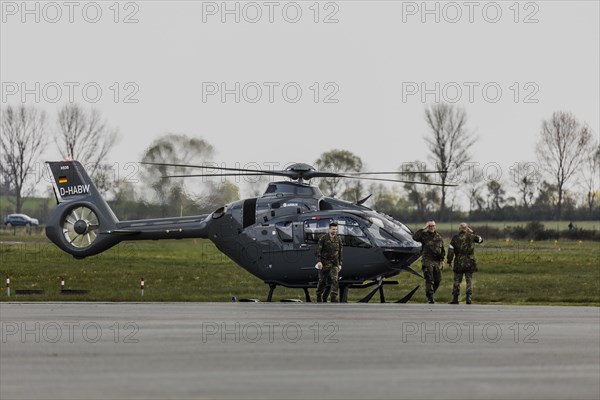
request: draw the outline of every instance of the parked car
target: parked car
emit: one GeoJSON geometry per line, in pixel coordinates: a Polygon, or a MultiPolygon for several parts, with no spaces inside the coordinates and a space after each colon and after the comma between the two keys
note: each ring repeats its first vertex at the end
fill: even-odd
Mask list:
{"type": "Polygon", "coordinates": [[[16,226],[34,226],[39,225],[39,221],[24,214],[9,214],[4,218],[4,223],[7,227],[16,226]]]}

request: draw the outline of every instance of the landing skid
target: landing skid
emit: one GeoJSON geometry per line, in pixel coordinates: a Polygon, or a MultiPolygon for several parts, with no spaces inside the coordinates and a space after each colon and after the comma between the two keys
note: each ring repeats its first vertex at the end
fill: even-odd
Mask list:
{"type": "MultiPolygon", "coordinates": [[[[274,283],[269,283],[269,291],[266,302],[272,302],[272,296],[274,291],[278,285],[274,283]]],[[[312,302],[310,295],[310,294],[307,287],[300,287],[303,289],[305,296],[305,301],[308,302],[312,302]]]]}
{"type": "MultiPolygon", "coordinates": [[[[379,294],[380,303],[386,303],[384,291],[384,285],[397,285],[399,281],[386,281],[382,279],[378,280],[367,283],[340,283],[340,303],[347,303],[349,289],[362,289],[374,286],[374,288],[364,297],[357,302],[362,303],[366,303],[370,301],[377,291],[379,294]]],[[[312,302],[308,288],[316,288],[316,285],[304,286],[287,285],[273,282],[266,282],[269,286],[269,291],[266,302],[272,302],[273,293],[277,286],[282,286],[290,288],[301,288],[304,292],[306,302],[312,302]]],[[[394,303],[407,303],[421,286],[418,285],[401,299],[394,303]]]]}

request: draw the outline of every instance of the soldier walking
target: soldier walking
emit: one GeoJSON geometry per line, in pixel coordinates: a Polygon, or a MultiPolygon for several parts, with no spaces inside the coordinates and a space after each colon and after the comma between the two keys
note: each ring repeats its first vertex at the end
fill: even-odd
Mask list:
{"type": "Polygon", "coordinates": [[[445,254],[444,243],[442,237],[436,230],[436,224],[433,220],[427,222],[424,228],[420,229],[413,235],[413,239],[418,242],[422,243],[422,269],[425,281],[426,291],[426,296],[429,304],[435,304],[433,296],[440,284],[442,278],[443,262],[445,254]]]}
{"type": "Polygon", "coordinates": [[[317,267],[319,270],[319,279],[316,292],[317,298],[317,302],[327,302],[330,293],[332,303],[338,302],[339,285],[338,284],[338,274],[342,267],[342,253],[343,245],[340,237],[337,235],[338,225],[334,220],[329,225],[328,234],[322,236],[318,241],[316,257],[317,257],[317,267]]]}
{"type": "Polygon", "coordinates": [[[466,282],[466,303],[471,305],[472,299],[472,274],[477,271],[477,267],[476,260],[474,256],[474,243],[483,243],[482,237],[477,235],[470,229],[466,223],[459,224],[459,233],[453,237],[449,246],[447,260],[449,268],[453,269],[454,274],[453,289],[453,299],[448,304],[458,304],[458,300],[460,292],[460,286],[464,275],[466,282]],[[454,260],[454,267],[451,266],[454,260]]]}

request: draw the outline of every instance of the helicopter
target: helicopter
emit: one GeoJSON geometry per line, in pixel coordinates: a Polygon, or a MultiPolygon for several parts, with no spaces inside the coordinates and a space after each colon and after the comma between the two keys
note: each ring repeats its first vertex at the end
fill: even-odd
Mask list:
{"type": "MultiPolygon", "coordinates": [[[[307,303],[312,301],[308,289],[316,287],[319,272],[315,267],[315,255],[318,239],[327,232],[330,221],[336,221],[344,247],[344,261],[339,280],[340,302],[347,302],[349,289],[371,288],[370,292],[358,302],[367,302],[379,291],[380,302],[385,302],[384,286],[399,283],[390,279],[403,271],[423,278],[409,266],[420,257],[421,244],[413,240],[411,230],[401,222],[388,215],[373,210],[363,205],[370,196],[355,202],[324,196],[318,186],[310,184],[310,179],[332,177],[396,182],[423,183],[367,176],[377,174],[398,174],[398,172],[360,172],[340,173],[317,170],[309,164],[295,163],[282,170],[255,170],[236,168],[210,167],[224,172],[163,176],[167,178],[255,175],[284,177],[290,180],[269,182],[263,196],[244,199],[222,205],[209,214],[166,218],[120,221],[95,186],[80,161],[47,161],[57,205],[46,224],[46,235],[58,247],[78,259],[98,254],[124,241],[200,238],[209,239],[223,253],[240,266],[269,286],[267,301],[272,301],[273,292],[278,286],[303,289],[307,303]]],[[[188,165],[164,163],[141,163],[166,167],[209,168],[202,165],[188,165]]],[[[397,303],[406,303],[420,287],[418,285],[397,303]]],[[[441,173],[445,171],[429,171],[423,173],[441,173]]],[[[425,184],[443,186],[439,182],[425,184]]]]}

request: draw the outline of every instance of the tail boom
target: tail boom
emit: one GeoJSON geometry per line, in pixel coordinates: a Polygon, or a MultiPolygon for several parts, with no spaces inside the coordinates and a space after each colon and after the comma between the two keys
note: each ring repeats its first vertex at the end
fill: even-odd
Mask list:
{"type": "Polygon", "coordinates": [[[210,215],[204,215],[189,217],[168,218],[126,221],[120,221],[103,198],[79,161],[47,162],[52,177],[53,187],[58,205],[52,213],[46,226],[46,236],[61,249],[77,258],[82,258],[98,254],[109,249],[124,240],[143,240],[201,238],[208,238],[207,227],[210,215]]]}

